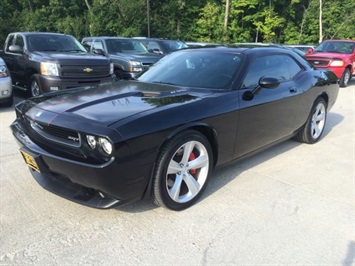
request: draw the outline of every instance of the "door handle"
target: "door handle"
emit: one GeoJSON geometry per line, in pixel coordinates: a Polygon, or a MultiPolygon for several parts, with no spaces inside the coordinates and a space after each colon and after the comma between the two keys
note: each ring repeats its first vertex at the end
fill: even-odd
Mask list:
{"type": "Polygon", "coordinates": [[[297,92],[297,88],[291,88],[289,89],[290,93],[296,93],[297,92]]]}

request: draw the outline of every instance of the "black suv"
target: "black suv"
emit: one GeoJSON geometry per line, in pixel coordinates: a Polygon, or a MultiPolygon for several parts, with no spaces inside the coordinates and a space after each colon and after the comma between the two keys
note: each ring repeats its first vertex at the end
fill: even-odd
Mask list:
{"type": "Polygon", "coordinates": [[[140,41],[128,38],[118,37],[86,37],[82,39],[82,43],[89,52],[97,54],[104,55],[111,59],[111,61],[114,65],[114,71],[118,79],[133,79],[141,72],[157,61],[162,57],[155,53],[150,53],[146,48],[140,41]]]}
{"type": "Polygon", "coordinates": [[[65,89],[102,83],[111,82],[117,79],[113,73],[113,64],[105,57],[88,53],[85,49],[73,36],[65,34],[41,32],[17,32],[9,34],[5,42],[4,49],[0,54],[10,71],[14,87],[26,90],[32,96],[36,96],[43,93],[65,89]]]}
{"type": "Polygon", "coordinates": [[[184,48],[188,48],[188,47],[184,42],[177,40],[171,40],[159,38],[154,38],[138,37],[134,37],[134,39],[141,41],[145,46],[148,50],[150,52],[157,53],[155,54],[165,55],[170,53],[184,48]]]}

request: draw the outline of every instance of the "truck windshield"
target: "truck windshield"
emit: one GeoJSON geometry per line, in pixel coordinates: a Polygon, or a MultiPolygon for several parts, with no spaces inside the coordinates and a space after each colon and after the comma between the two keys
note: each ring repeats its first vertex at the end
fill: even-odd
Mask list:
{"type": "Polygon", "coordinates": [[[313,51],[316,52],[324,52],[337,53],[348,54],[352,54],[354,50],[355,44],[354,42],[333,41],[332,41],[326,41],[322,43],[313,51]]]}
{"type": "Polygon", "coordinates": [[[146,49],[146,48],[141,42],[133,40],[115,39],[108,39],[110,40],[106,40],[107,50],[109,54],[125,53],[126,54],[145,54],[150,52],[146,49]]]}
{"type": "Polygon", "coordinates": [[[32,35],[28,36],[28,49],[30,52],[39,51],[45,51],[66,52],[86,52],[85,48],[73,37],[68,35],[41,35],[32,35]]]}
{"type": "Polygon", "coordinates": [[[169,53],[185,48],[189,47],[184,43],[180,41],[172,40],[163,40],[163,44],[168,52],[169,53]]]}

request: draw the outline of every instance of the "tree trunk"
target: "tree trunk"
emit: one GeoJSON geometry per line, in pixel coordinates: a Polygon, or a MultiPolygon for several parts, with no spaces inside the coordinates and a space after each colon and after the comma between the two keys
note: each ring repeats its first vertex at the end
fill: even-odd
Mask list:
{"type": "Polygon", "coordinates": [[[226,0],[225,13],[224,23],[223,32],[223,37],[224,41],[226,41],[225,39],[226,37],[228,25],[229,9],[230,0],[226,0]]]}
{"type": "Polygon", "coordinates": [[[319,42],[320,44],[323,40],[322,24],[322,0],[320,0],[319,13],[319,42]]]}

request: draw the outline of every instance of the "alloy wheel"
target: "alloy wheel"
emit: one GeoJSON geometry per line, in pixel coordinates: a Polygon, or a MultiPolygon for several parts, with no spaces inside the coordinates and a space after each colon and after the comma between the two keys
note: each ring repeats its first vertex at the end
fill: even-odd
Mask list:
{"type": "Polygon", "coordinates": [[[178,203],[184,203],[190,201],[199,193],[206,181],[209,171],[209,156],[207,150],[203,144],[197,141],[189,141],[179,147],[171,159],[168,168],[166,176],[166,187],[169,197],[174,201],[178,203]]]}

